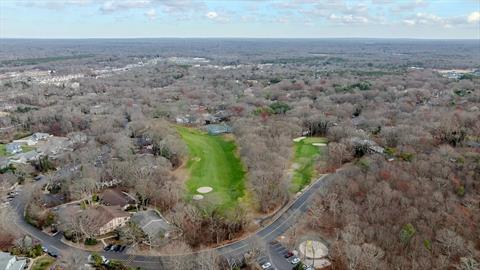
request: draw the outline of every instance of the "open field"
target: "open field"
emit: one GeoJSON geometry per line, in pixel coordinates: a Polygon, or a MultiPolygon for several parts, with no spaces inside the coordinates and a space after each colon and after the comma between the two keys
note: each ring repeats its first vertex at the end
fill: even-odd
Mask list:
{"type": "Polygon", "coordinates": [[[190,155],[187,165],[190,175],[186,184],[190,197],[198,193],[197,189],[201,187],[212,187],[214,190],[204,195],[206,200],[210,199],[223,207],[229,208],[235,206],[245,193],[245,172],[242,164],[236,153],[236,146],[234,142],[221,136],[212,136],[190,128],[178,127],[178,131],[188,147],[190,155]]]}
{"type": "Polygon", "coordinates": [[[48,269],[49,266],[52,265],[55,260],[53,258],[46,256],[45,257],[41,257],[36,260],[35,261],[32,266],[31,269],[34,270],[43,270],[48,269]]]}
{"type": "Polygon", "coordinates": [[[315,165],[317,158],[323,155],[326,148],[325,146],[318,146],[313,144],[324,144],[327,142],[326,138],[320,137],[309,137],[294,143],[294,163],[296,167],[293,173],[291,191],[296,192],[300,191],[303,187],[309,184],[312,178],[316,176],[315,165]]]}

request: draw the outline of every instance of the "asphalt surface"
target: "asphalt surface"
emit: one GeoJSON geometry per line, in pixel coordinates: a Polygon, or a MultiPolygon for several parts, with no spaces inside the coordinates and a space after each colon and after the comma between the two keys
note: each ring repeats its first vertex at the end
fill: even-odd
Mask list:
{"type": "Polygon", "coordinates": [[[280,243],[276,242],[277,243],[269,243],[267,246],[267,252],[270,259],[270,261],[275,269],[280,270],[291,270],[294,266],[290,261],[291,257],[288,259],[284,257],[290,250],[288,249],[280,243]]]}
{"type": "MultiPolygon", "coordinates": [[[[255,233],[243,239],[215,248],[217,254],[223,255],[230,261],[240,261],[243,257],[252,247],[252,241],[262,240],[267,244],[281,235],[292,226],[296,223],[298,217],[308,209],[308,204],[316,191],[325,187],[333,180],[334,175],[325,175],[320,178],[290,204],[282,214],[270,224],[262,228],[255,233]]],[[[44,247],[59,254],[63,254],[66,252],[74,252],[78,254],[83,254],[86,258],[90,252],[64,244],[61,240],[61,234],[53,237],[39,230],[25,221],[23,217],[28,195],[20,192],[11,205],[15,210],[16,215],[13,220],[17,226],[26,233],[40,241],[44,247]]],[[[139,267],[146,270],[171,269],[172,260],[178,260],[188,256],[200,256],[213,250],[203,250],[194,253],[181,255],[146,256],[142,255],[131,255],[123,253],[107,252],[100,252],[99,254],[104,256],[108,259],[121,261],[132,267],[139,267]]],[[[283,257],[265,255],[277,269],[286,269],[282,267],[285,260],[283,257]]],[[[37,181],[35,185],[41,185],[43,181],[37,181]]]]}

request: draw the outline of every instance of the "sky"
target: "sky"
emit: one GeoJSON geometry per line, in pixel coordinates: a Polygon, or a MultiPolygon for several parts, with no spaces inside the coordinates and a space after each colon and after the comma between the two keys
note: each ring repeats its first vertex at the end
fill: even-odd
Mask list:
{"type": "Polygon", "coordinates": [[[237,38],[411,38],[434,39],[480,39],[480,0],[282,0],[212,0],[41,0],[0,0],[0,38],[151,38],[174,37],[185,38],[189,37],[222,38],[226,37],[237,38]]]}

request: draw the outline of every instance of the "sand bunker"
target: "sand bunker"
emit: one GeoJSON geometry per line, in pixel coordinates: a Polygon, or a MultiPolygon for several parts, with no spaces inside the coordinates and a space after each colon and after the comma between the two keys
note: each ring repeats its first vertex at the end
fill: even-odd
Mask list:
{"type": "Polygon", "coordinates": [[[197,192],[203,194],[211,192],[214,189],[211,187],[201,187],[197,189],[197,192]]]}
{"type": "Polygon", "coordinates": [[[328,144],[322,143],[312,143],[312,145],[317,146],[325,146],[328,144]]]}
{"type": "Polygon", "coordinates": [[[205,197],[202,195],[197,194],[192,196],[193,200],[201,200],[205,197]]]}
{"type": "Polygon", "coordinates": [[[307,138],[303,136],[304,137],[299,137],[292,140],[295,142],[299,142],[307,138]]]}

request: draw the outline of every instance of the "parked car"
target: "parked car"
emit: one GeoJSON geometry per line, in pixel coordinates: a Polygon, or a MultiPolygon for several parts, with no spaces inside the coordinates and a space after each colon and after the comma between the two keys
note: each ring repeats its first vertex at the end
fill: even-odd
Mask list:
{"type": "Polygon", "coordinates": [[[39,176],[35,176],[34,179],[35,181],[39,181],[43,179],[45,176],[41,175],[37,175],[39,176]]]}
{"type": "Polygon", "coordinates": [[[105,248],[104,246],[104,251],[108,251],[112,248],[112,244],[107,245],[105,248]]]}
{"type": "Polygon", "coordinates": [[[297,257],[293,257],[291,261],[291,263],[295,265],[299,263],[300,261],[301,260],[297,257]]]}
{"type": "Polygon", "coordinates": [[[269,262],[264,263],[261,267],[263,268],[261,269],[267,269],[271,267],[273,265],[269,262]]]}
{"type": "Polygon", "coordinates": [[[126,248],[128,246],[121,246],[121,247],[119,251],[119,252],[123,252],[126,248]]]}
{"type": "Polygon", "coordinates": [[[54,258],[57,258],[58,256],[58,254],[56,252],[52,251],[48,251],[47,254],[54,258]]]}
{"type": "Polygon", "coordinates": [[[284,258],[289,258],[293,256],[294,254],[290,251],[288,251],[284,256],[284,258]]]}
{"type": "MultiPolygon", "coordinates": [[[[105,265],[109,264],[110,261],[104,256],[101,256],[102,262],[102,264],[106,264],[105,265]]],[[[93,260],[93,256],[90,254],[87,259],[89,263],[93,263],[94,262],[93,260]]]]}
{"type": "Polygon", "coordinates": [[[119,245],[114,245],[116,246],[112,247],[112,249],[114,252],[118,252],[120,250],[121,246],[119,245]]]}

